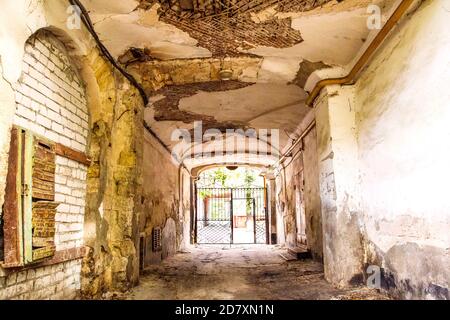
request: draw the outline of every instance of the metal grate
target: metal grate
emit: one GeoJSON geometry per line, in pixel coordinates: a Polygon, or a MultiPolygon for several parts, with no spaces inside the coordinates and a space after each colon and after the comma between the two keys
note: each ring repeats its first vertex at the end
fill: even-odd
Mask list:
{"type": "Polygon", "coordinates": [[[197,244],[240,244],[253,243],[264,244],[268,243],[268,229],[267,224],[265,188],[197,188],[196,225],[197,244]]]}
{"type": "Polygon", "coordinates": [[[231,222],[223,221],[210,221],[207,223],[204,221],[200,221],[197,226],[198,226],[198,238],[197,243],[204,244],[225,244],[230,243],[231,235],[231,222]]]}
{"type": "Polygon", "coordinates": [[[152,250],[153,252],[157,252],[162,250],[162,239],[161,228],[157,227],[155,227],[152,231],[152,250]]]}
{"type": "Polygon", "coordinates": [[[266,223],[265,219],[263,220],[257,220],[255,224],[256,232],[255,231],[256,239],[255,243],[260,244],[266,244],[267,242],[267,236],[266,223]]]}

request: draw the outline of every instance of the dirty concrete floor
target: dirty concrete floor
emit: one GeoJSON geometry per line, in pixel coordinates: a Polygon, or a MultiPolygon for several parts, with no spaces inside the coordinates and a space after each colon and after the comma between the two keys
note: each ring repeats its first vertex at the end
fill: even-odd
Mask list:
{"type": "Polygon", "coordinates": [[[285,300],[296,299],[380,299],[387,298],[369,289],[359,288],[348,290],[342,290],[334,288],[324,280],[321,264],[310,260],[287,262],[278,255],[282,250],[273,246],[209,246],[205,245],[189,249],[189,252],[181,253],[165,260],[161,265],[153,266],[144,272],[139,285],[128,295],[127,299],[147,300],[152,299],[168,300],[187,299],[242,299],[269,300],[281,299],[285,300]]]}

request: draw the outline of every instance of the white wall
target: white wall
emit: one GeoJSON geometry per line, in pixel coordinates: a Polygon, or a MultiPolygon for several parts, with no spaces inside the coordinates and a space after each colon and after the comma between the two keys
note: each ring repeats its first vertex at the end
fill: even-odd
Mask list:
{"type": "Polygon", "coordinates": [[[448,192],[450,153],[450,34],[446,31],[450,30],[450,1],[446,0],[415,2],[421,5],[404,18],[385,41],[354,86],[329,86],[316,101],[316,115],[324,241],[324,262],[326,279],[339,286],[365,282],[369,274],[367,267],[371,265],[381,267],[381,287],[399,298],[450,299],[450,207],[448,192]]]}
{"type": "Polygon", "coordinates": [[[165,150],[153,136],[146,132],[144,136],[143,175],[143,210],[140,220],[140,233],[147,236],[151,236],[153,228],[158,227],[162,228],[162,251],[154,253],[148,250],[147,264],[155,264],[168,257],[173,255],[179,250],[183,250],[189,246],[190,238],[190,178],[186,170],[180,168],[173,163],[172,155],[165,150]]]}
{"type": "Polygon", "coordinates": [[[420,9],[398,26],[356,85],[356,95],[357,107],[356,114],[361,180],[363,219],[370,255],[382,260],[383,267],[396,278],[396,288],[389,288],[395,291],[404,291],[404,297],[449,297],[448,289],[450,284],[450,207],[448,183],[450,179],[450,14],[450,1],[446,0],[423,1],[420,9]]]}
{"type": "Polygon", "coordinates": [[[316,114],[317,142],[322,219],[323,235],[323,250],[325,278],[337,286],[344,287],[353,284],[360,284],[363,280],[363,264],[364,254],[362,246],[362,233],[360,219],[361,213],[360,198],[358,153],[355,129],[354,89],[349,87],[330,86],[316,102],[315,110],[316,114]]]}

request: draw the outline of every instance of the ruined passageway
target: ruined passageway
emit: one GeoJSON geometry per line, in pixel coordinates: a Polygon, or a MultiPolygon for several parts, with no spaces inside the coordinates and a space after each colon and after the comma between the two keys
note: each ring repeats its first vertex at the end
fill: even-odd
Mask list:
{"type": "Polygon", "coordinates": [[[287,262],[278,255],[284,251],[275,246],[255,245],[235,245],[231,246],[215,245],[200,245],[185,252],[179,253],[160,264],[146,270],[140,280],[140,284],[130,293],[120,298],[143,300],[153,299],[160,300],[203,300],[207,299],[244,300],[298,300],[305,299],[309,300],[324,299],[386,299],[387,297],[364,287],[348,289],[336,289],[324,279],[323,267],[320,263],[309,260],[287,262]]]}
{"type": "Polygon", "coordinates": [[[87,300],[119,298],[130,299],[450,299],[450,204],[448,192],[450,153],[450,0],[2,0],[0,10],[0,300],[18,299],[87,300]]]}

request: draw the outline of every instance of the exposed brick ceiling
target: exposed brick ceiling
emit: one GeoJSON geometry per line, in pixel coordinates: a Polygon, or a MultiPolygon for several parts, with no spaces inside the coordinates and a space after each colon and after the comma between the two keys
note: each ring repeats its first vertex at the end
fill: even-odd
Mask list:
{"type": "Polygon", "coordinates": [[[240,50],[247,50],[259,46],[264,46],[278,48],[285,48],[293,46],[303,41],[300,31],[291,29],[291,18],[278,19],[274,17],[260,23],[254,22],[251,18],[251,14],[260,12],[265,9],[275,6],[277,12],[299,12],[311,10],[332,0],[141,0],[141,8],[148,9],[158,2],[160,6],[159,13],[161,21],[171,24],[188,33],[197,40],[200,46],[209,49],[214,57],[239,55],[240,50]]]}
{"type": "MultiPolygon", "coordinates": [[[[193,130],[196,121],[202,121],[202,131],[214,128],[224,132],[228,129],[279,129],[280,148],[288,147],[298,125],[310,110],[303,104],[307,94],[304,90],[307,79],[316,70],[336,66],[345,66],[352,60],[367,39],[367,5],[372,2],[386,9],[392,0],[83,0],[90,12],[100,38],[118,60],[143,86],[151,102],[145,110],[145,125],[150,126],[168,147],[173,148],[179,142],[173,140],[172,133],[177,129],[193,130]],[[231,81],[222,81],[221,71],[232,71],[231,81]]],[[[239,155],[235,158],[246,163],[249,158],[239,155]]],[[[204,164],[200,158],[190,165],[204,164]]]]}

